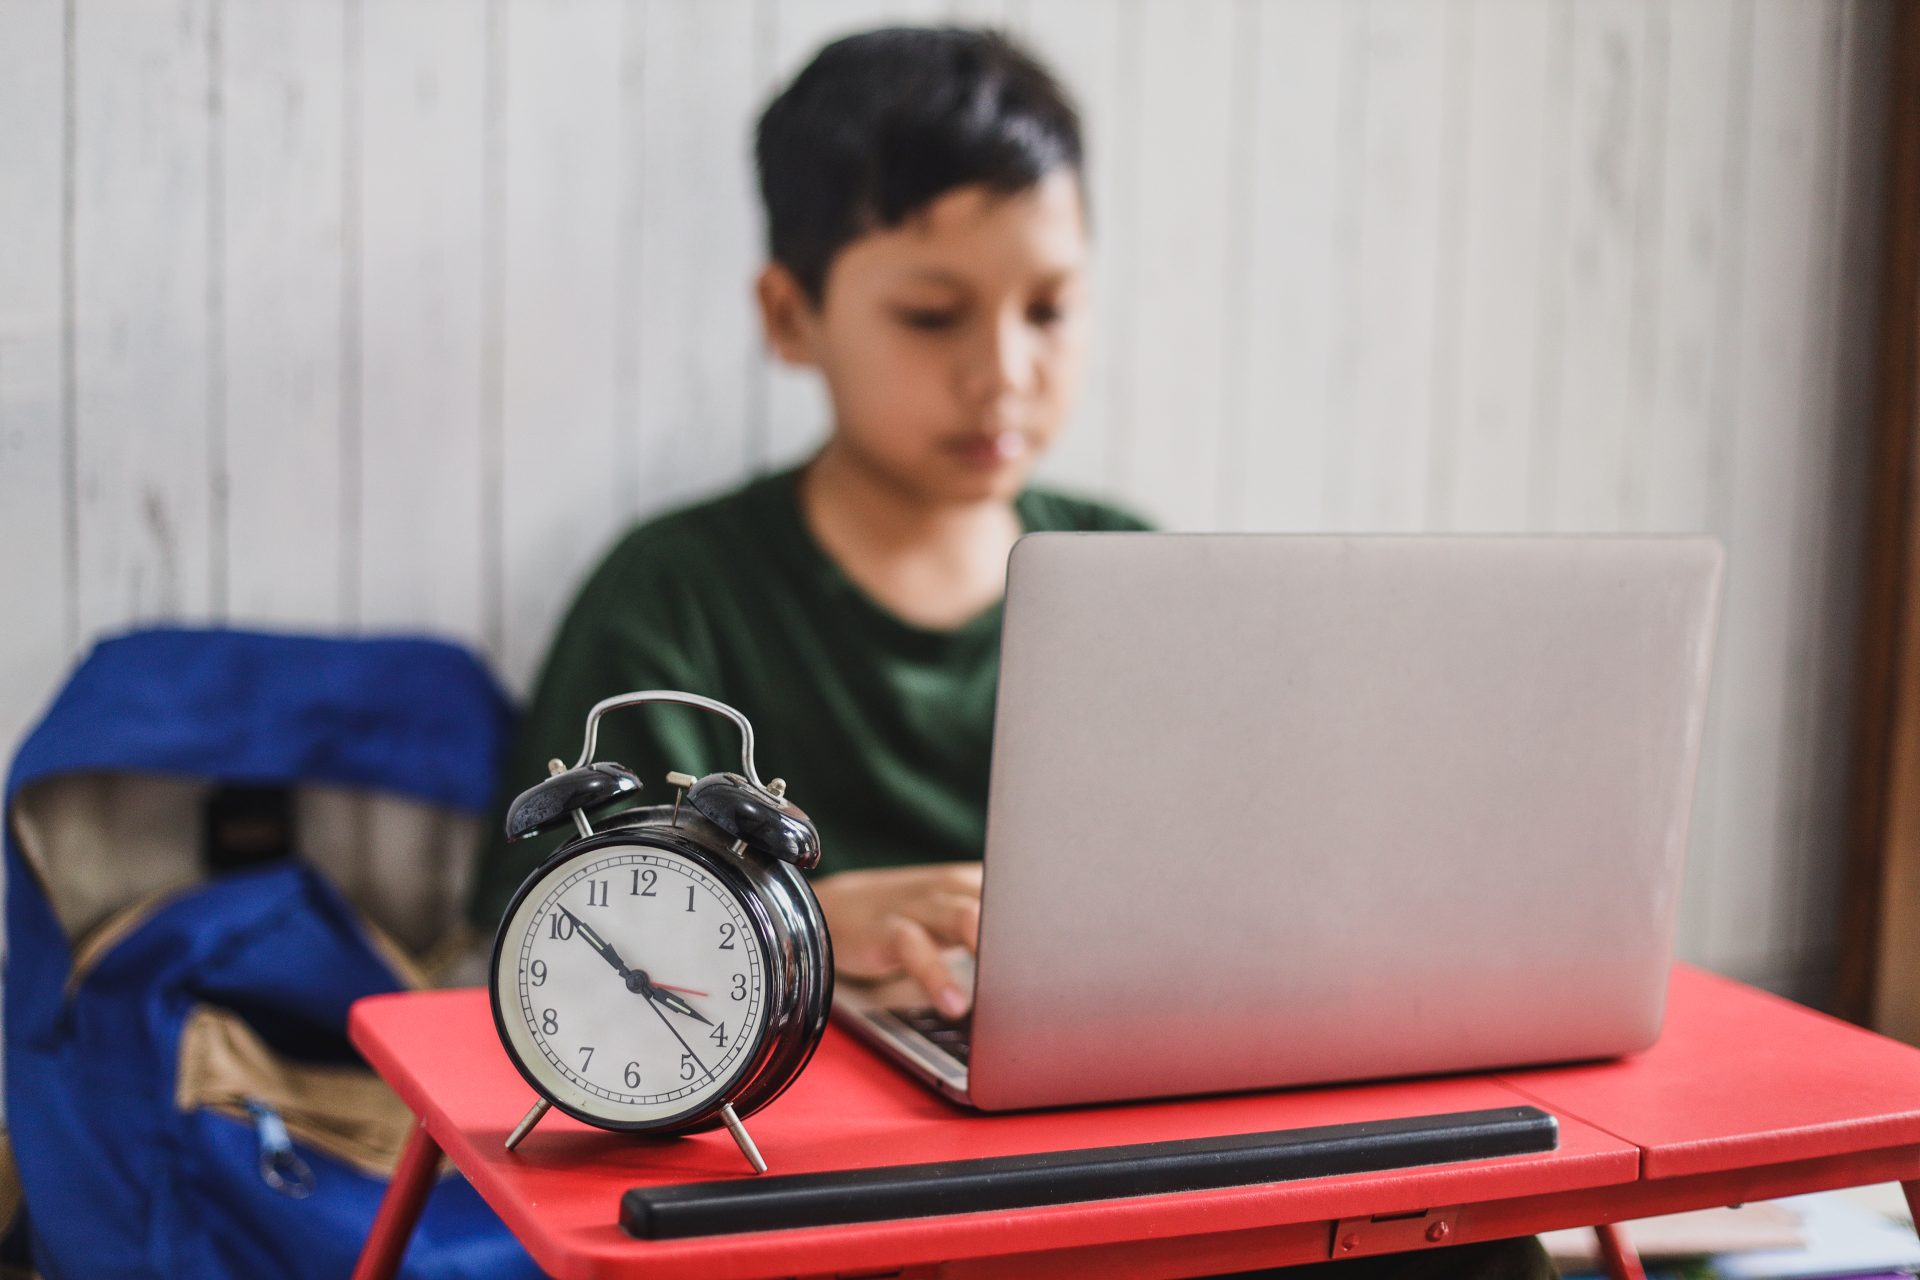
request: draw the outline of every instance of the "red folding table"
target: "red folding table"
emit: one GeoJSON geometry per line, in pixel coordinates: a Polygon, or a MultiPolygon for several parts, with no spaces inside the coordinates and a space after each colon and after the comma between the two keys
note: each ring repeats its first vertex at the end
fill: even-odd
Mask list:
{"type": "Polygon", "coordinates": [[[752,1134],[776,1173],[801,1173],[1268,1131],[1529,1104],[1558,1116],[1561,1141],[1554,1152],[1167,1195],[832,1226],[642,1242],[618,1226],[620,1196],[632,1186],[752,1177],[725,1131],[680,1139],[642,1140],[588,1128],[555,1111],[511,1154],[501,1144],[533,1098],[500,1049],[483,990],[377,996],[357,1003],[350,1018],[353,1042],[419,1118],[355,1276],[391,1276],[445,1153],[549,1273],[558,1277],[732,1277],[855,1274],[1182,1276],[1498,1239],[1569,1226],[1596,1225],[1614,1276],[1639,1275],[1629,1244],[1611,1225],[1628,1219],[1896,1179],[1920,1210],[1920,1051],[1714,974],[1676,966],[1663,1038],[1647,1053],[1599,1064],[984,1117],[948,1104],[833,1027],[811,1065],[785,1096],[751,1119],[752,1134]]]}

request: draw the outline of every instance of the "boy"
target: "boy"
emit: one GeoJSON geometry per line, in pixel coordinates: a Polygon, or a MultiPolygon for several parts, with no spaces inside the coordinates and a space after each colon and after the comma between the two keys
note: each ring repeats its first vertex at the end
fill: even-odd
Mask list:
{"type": "MultiPolygon", "coordinates": [[[[755,725],[757,760],[780,774],[821,831],[824,858],[815,886],[830,925],[840,974],[863,979],[910,973],[951,1017],[968,1005],[940,958],[947,946],[975,946],[1001,598],[1008,550],[1026,530],[1141,530],[1143,522],[1113,507],[1026,487],[1033,466],[1070,414],[1086,342],[1087,230],[1078,116],[1042,66],[997,34],[896,28],[848,38],[827,46],[762,115],[756,149],[771,252],[756,289],[768,342],[783,360],[821,370],[835,415],[829,440],[808,463],[634,529],[582,588],[553,645],[506,773],[500,809],[557,754],[571,760],[589,706],[627,689],[681,688],[737,705],[755,725]]],[[[597,756],[626,763],[646,778],[738,767],[738,736],[722,720],[679,708],[641,708],[605,721],[597,756]]],[[[487,850],[469,907],[471,921],[490,931],[513,889],[554,841],[487,850]]],[[[1537,1245],[1517,1264],[1472,1274],[1542,1275],[1537,1245]]]]}

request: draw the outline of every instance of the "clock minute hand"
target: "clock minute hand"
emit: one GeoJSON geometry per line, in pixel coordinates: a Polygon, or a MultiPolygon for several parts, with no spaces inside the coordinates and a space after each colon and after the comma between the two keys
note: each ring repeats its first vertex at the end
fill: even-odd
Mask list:
{"type": "MultiPolygon", "coordinates": [[[[658,1004],[652,999],[648,999],[648,1007],[653,1010],[674,1037],[681,1045],[687,1056],[691,1058],[701,1070],[703,1075],[710,1078],[713,1074],[670,1021],[661,1010],[658,1004]]],[[[655,989],[648,987],[649,993],[655,989]]]]}
{"type": "Polygon", "coordinates": [[[563,905],[558,910],[571,921],[577,933],[586,941],[625,979],[631,972],[614,947],[603,939],[588,925],[563,905]]]}

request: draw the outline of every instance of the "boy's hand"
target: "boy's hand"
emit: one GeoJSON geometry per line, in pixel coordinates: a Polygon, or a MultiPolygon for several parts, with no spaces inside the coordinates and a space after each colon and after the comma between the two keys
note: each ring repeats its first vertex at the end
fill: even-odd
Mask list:
{"type": "Polygon", "coordinates": [[[943,948],[959,945],[971,952],[977,949],[982,868],[979,862],[911,866],[844,872],[822,879],[813,886],[831,931],[837,969],[853,978],[883,979],[905,972],[923,988],[943,1014],[954,1019],[966,1013],[971,997],[955,983],[942,956],[943,948]]]}

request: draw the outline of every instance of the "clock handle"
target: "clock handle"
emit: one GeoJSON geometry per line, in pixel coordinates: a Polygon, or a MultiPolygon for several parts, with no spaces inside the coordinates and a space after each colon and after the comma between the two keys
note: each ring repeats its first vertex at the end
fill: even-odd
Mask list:
{"type": "Polygon", "coordinates": [[[765,786],[758,777],[753,758],[753,730],[746,718],[736,709],[722,702],[686,692],[667,690],[649,690],[616,695],[602,700],[594,705],[587,715],[584,745],[575,769],[582,768],[592,761],[597,742],[598,722],[602,716],[613,710],[650,703],[671,703],[690,706],[719,714],[733,721],[741,732],[743,775],[757,788],[764,790],[765,786]]]}

